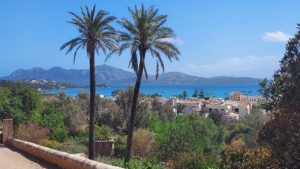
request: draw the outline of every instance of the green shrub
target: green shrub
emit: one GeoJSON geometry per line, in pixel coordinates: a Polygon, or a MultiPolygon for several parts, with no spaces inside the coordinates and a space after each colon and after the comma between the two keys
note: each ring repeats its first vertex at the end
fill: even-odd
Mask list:
{"type": "MultiPolygon", "coordinates": [[[[98,125],[94,125],[94,136],[96,140],[110,139],[113,135],[113,131],[110,127],[106,126],[101,126],[101,127],[98,125]]],[[[83,138],[88,138],[89,134],[89,127],[87,126],[83,128],[78,131],[78,137],[83,138]]]]}
{"type": "Polygon", "coordinates": [[[126,137],[124,136],[120,136],[120,134],[117,138],[115,143],[114,156],[119,158],[123,158],[125,154],[126,146],[126,137]]]}
{"type": "Polygon", "coordinates": [[[112,165],[122,167],[126,169],[166,169],[166,166],[158,164],[154,161],[141,160],[137,160],[133,159],[129,162],[124,165],[124,163],[123,159],[119,158],[101,157],[96,158],[96,162],[97,161],[112,165]]]}
{"type": "Polygon", "coordinates": [[[10,83],[10,82],[1,86],[0,87],[0,120],[7,118],[13,118],[14,120],[14,125],[17,126],[22,123],[29,121],[32,121],[31,117],[33,112],[39,112],[40,114],[40,110],[42,105],[42,97],[40,93],[33,87],[32,86],[24,85],[16,83],[10,83]]]}
{"type": "Polygon", "coordinates": [[[212,120],[198,115],[191,115],[187,116],[179,116],[174,120],[170,122],[162,122],[156,119],[152,119],[151,123],[152,129],[156,135],[156,139],[158,154],[159,159],[165,161],[176,157],[178,153],[185,152],[194,151],[200,153],[218,153],[221,149],[224,143],[224,139],[225,135],[224,129],[215,125],[212,120]]]}
{"type": "Polygon", "coordinates": [[[56,109],[52,108],[46,108],[43,112],[43,120],[42,124],[47,128],[49,129],[51,139],[53,139],[60,142],[64,141],[67,138],[68,134],[68,130],[66,126],[64,125],[64,121],[63,117],[56,109]]]}

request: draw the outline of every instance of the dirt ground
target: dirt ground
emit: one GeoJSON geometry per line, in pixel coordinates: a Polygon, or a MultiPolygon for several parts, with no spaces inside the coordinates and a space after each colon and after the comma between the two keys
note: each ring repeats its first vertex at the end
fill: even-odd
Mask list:
{"type": "Polygon", "coordinates": [[[0,146],[0,169],[60,169],[56,167],[45,163],[32,157],[27,155],[23,153],[21,153],[13,149],[10,149],[1,145],[0,146]]]}

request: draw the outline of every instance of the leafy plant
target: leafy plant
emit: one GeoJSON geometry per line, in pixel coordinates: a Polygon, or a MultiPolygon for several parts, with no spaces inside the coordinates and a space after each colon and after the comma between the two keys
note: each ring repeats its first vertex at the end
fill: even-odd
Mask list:
{"type": "Polygon", "coordinates": [[[61,142],[65,140],[67,138],[68,134],[68,130],[66,126],[64,125],[64,121],[63,117],[56,109],[52,108],[46,108],[43,112],[43,121],[42,123],[45,127],[49,129],[51,138],[61,142]]]}
{"type": "Polygon", "coordinates": [[[159,159],[166,161],[175,157],[180,153],[183,152],[193,151],[201,153],[216,153],[220,151],[224,143],[224,139],[225,135],[224,129],[215,125],[210,119],[196,115],[190,115],[188,116],[178,116],[174,121],[170,122],[163,123],[156,119],[152,120],[152,130],[155,132],[159,159]]]}

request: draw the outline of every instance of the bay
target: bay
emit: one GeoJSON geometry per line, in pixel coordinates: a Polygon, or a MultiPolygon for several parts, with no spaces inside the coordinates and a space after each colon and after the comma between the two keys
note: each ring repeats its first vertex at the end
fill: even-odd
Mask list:
{"type": "MultiPolygon", "coordinates": [[[[143,84],[141,87],[141,92],[148,94],[154,94],[156,93],[161,95],[166,98],[172,97],[182,93],[185,90],[190,98],[196,88],[204,91],[207,96],[214,97],[218,97],[223,98],[228,97],[230,92],[241,92],[247,95],[255,96],[259,95],[259,83],[243,83],[241,84],[143,84]]],[[[108,88],[97,88],[96,93],[101,95],[108,96],[112,96],[112,91],[117,90],[123,90],[128,88],[128,85],[124,84],[117,85],[112,85],[108,88]]],[[[87,92],[90,90],[87,88],[69,88],[65,89],[53,89],[48,92],[54,94],[61,92],[63,92],[71,96],[75,96],[82,92],[87,92]]]]}

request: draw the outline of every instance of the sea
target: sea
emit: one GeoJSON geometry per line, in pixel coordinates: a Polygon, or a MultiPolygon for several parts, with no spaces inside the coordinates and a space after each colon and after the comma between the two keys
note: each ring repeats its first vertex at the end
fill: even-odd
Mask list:
{"type": "MultiPolygon", "coordinates": [[[[241,92],[247,95],[256,96],[260,95],[258,91],[260,87],[258,83],[242,83],[240,84],[142,84],[140,91],[146,94],[158,94],[166,98],[173,97],[178,95],[186,91],[190,98],[193,94],[195,89],[203,90],[206,96],[211,97],[225,98],[228,97],[230,92],[241,92]]],[[[111,85],[107,88],[97,88],[95,93],[105,96],[112,96],[112,91],[117,90],[123,90],[128,88],[128,85],[124,84],[115,85],[111,85]]],[[[64,89],[53,89],[48,91],[48,93],[56,94],[57,93],[63,92],[70,96],[75,96],[82,92],[89,92],[89,88],[68,88],[64,89]]]]}

